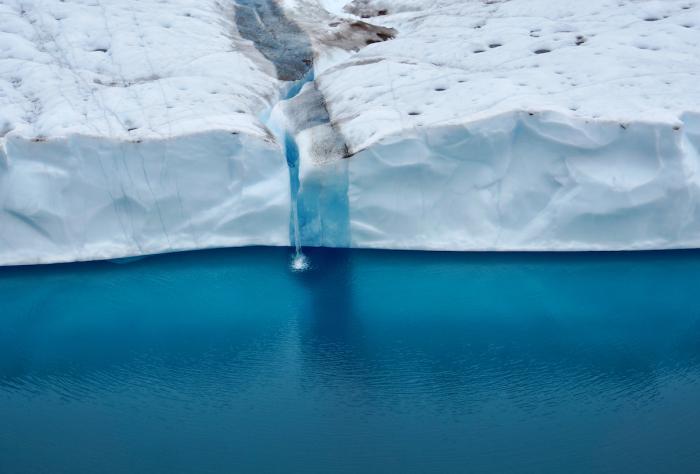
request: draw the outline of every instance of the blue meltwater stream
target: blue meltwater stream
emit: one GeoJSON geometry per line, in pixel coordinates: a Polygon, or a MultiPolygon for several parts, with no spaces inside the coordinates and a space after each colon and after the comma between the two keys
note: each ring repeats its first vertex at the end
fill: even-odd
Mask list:
{"type": "Polygon", "coordinates": [[[308,259],[302,250],[302,241],[299,220],[299,197],[301,184],[299,175],[300,161],[300,152],[290,123],[294,122],[286,114],[285,103],[295,98],[301,91],[306,84],[314,81],[314,72],[311,68],[302,79],[289,83],[289,89],[283,96],[276,107],[281,107],[263,119],[271,132],[275,136],[278,143],[282,145],[289,171],[290,181],[290,242],[295,251],[292,257],[290,267],[294,272],[308,271],[309,265],[308,259]]]}
{"type": "Polygon", "coordinates": [[[490,254],[307,250],[315,265],[309,271],[294,274],[284,263],[290,250],[253,248],[163,255],[120,265],[108,262],[0,269],[0,472],[4,474],[321,472],[626,473],[700,473],[700,303],[698,299],[699,252],[591,254],[490,254]]]}

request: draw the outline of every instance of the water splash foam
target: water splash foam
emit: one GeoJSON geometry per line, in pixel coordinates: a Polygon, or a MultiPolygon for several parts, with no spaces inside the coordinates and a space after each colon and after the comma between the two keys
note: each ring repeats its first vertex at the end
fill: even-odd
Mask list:
{"type": "Polygon", "coordinates": [[[308,259],[302,252],[298,251],[292,256],[290,267],[293,272],[301,272],[305,271],[310,268],[310,264],[308,259]]]}

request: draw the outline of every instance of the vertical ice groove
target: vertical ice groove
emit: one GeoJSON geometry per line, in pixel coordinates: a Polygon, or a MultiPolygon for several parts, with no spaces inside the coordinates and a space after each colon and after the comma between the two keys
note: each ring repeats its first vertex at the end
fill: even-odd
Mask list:
{"type": "MultiPolygon", "coordinates": [[[[335,167],[319,169],[325,162],[348,155],[344,141],[332,126],[324,98],[315,83],[314,52],[309,34],[286,15],[279,3],[273,0],[239,0],[236,4],[236,25],[241,36],[254,44],[257,50],[275,66],[277,76],[284,84],[280,99],[273,108],[265,122],[285,153],[290,175],[291,201],[290,224],[290,241],[296,252],[294,267],[305,264],[301,248],[304,243],[312,245],[343,245],[348,239],[345,231],[342,239],[337,239],[338,229],[349,229],[347,222],[337,224],[338,217],[347,221],[347,209],[339,213],[333,208],[339,203],[346,203],[347,199],[337,199],[334,192],[330,200],[316,189],[325,188],[328,180],[333,188],[338,180],[333,178],[335,167]],[[300,171],[302,163],[313,168],[309,196],[304,194],[300,171]],[[298,140],[304,136],[304,146],[298,140]],[[329,221],[324,222],[324,214],[329,221]]],[[[347,186],[337,192],[346,194],[347,186]]]]}
{"type": "MultiPolygon", "coordinates": [[[[236,4],[236,25],[241,36],[254,44],[257,50],[275,66],[277,78],[283,81],[288,88],[286,94],[281,94],[280,102],[285,102],[294,98],[302,89],[306,83],[314,80],[313,67],[313,51],[309,37],[295,22],[287,18],[279,4],[273,0],[239,0],[236,4]]],[[[299,224],[298,198],[299,190],[299,150],[295,139],[294,130],[290,130],[289,121],[285,116],[284,104],[277,104],[278,114],[272,111],[266,124],[284,151],[289,170],[291,191],[290,240],[295,249],[292,265],[295,270],[303,270],[307,264],[301,248],[301,240],[299,224]]]]}

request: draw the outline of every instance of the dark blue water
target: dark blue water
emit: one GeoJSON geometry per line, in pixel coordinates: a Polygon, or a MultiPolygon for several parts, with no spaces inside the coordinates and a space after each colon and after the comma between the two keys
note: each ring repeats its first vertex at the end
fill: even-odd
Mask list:
{"type": "Polygon", "coordinates": [[[245,249],[177,254],[150,258],[124,265],[109,262],[0,270],[0,472],[4,474],[322,472],[621,473],[700,473],[700,252],[619,254],[469,254],[309,251],[315,270],[298,275],[288,271],[289,249],[245,249]]]}

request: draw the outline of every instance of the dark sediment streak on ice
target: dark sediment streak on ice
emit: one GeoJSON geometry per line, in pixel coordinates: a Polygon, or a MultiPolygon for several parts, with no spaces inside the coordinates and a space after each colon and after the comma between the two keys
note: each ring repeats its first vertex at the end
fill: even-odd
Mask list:
{"type": "Polygon", "coordinates": [[[275,66],[278,79],[286,81],[294,81],[301,80],[313,65],[313,49],[308,35],[293,21],[286,17],[279,5],[273,0],[238,0],[236,8],[236,24],[240,34],[243,38],[253,42],[258,51],[275,66]]]}

